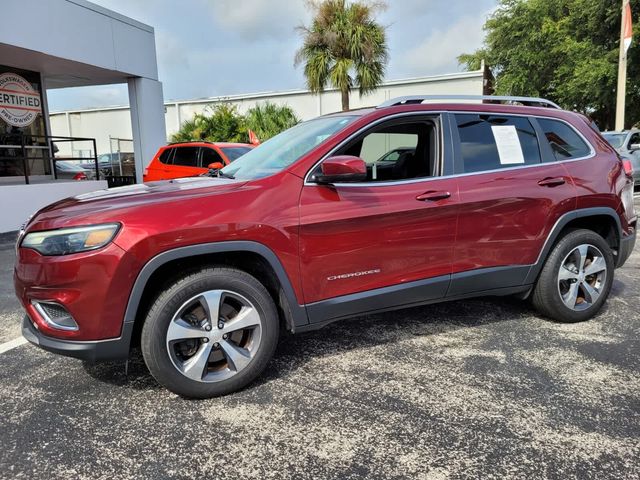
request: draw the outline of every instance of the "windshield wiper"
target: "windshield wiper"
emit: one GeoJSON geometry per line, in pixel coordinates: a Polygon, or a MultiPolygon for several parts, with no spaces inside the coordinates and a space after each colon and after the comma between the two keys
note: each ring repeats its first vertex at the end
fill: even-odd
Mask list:
{"type": "Polygon", "coordinates": [[[233,175],[225,173],[220,170],[217,170],[217,177],[233,179],[235,179],[235,177],[233,175]]]}

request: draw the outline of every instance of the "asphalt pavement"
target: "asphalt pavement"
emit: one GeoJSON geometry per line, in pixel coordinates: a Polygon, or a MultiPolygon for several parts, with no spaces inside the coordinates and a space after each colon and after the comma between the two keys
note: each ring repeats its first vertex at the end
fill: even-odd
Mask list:
{"type": "MultiPolygon", "coordinates": [[[[362,317],[333,325],[320,331],[283,338],[265,376],[245,390],[226,397],[203,401],[185,400],[159,387],[136,352],[126,375],[123,363],[92,365],[46,353],[27,343],[0,354],[0,478],[15,479],[170,479],[210,478],[215,479],[313,479],[576,478],[640,479],[640,251],[638,247],[624,268],[617,271],[610,299],[595,320],[569,326],[540,318],[527,304],[511,298],[468,300],[362,317]]],[[[0,344],[18,336],[22,313],[12,295],[11,270],[15,254],[10,244],[0,248],[0,344]]]]}

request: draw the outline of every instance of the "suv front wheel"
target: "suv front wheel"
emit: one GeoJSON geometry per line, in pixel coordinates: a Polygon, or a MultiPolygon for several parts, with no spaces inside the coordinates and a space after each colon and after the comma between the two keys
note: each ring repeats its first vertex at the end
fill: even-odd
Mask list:
{"type": "Polygon", "coordinates": [[[252,381],[265,369],[275,350],[279,333],[278,314],[273,300],[262,284],[249,274],[238,270],[218,267],[203,269],[180,278],[159,295],[149,312],[142,330],[141,346],[145,362],[156,380],[170,390],[185,397],[206,398],[222,395],[241,389],[252,381]]]}
{"type": "Polygon", "coordinates": [[[544,315],[561,322],[571,323],[584,321],[594,316],[600,309],[608,297],[613,280],[614,268],[613,252],[605,240],[593,231],[582,229],[571,231],[556,244],[546,261],[533,292],[532,301],[535,307],[544,315]]]}

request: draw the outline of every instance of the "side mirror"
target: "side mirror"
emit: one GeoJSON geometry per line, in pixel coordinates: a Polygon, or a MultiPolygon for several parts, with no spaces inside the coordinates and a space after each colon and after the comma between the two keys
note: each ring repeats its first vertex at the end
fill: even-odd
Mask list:
{"type": "Polygon", "coordinates": [[[630,151],[635,151],[640,150],[640,143],[634,143],[630,145],[629,148],[630,151]]]}
{"type": "Polygon", "coordinates": [[[347,155],[341,155],[328,158],[321,163],[321,173],[314,176],[317,183],[324,184],[366,181],[367,177],[367,171],[365,161],[358,157],[347,155]]]}
{"type": "Polygon", "coordinates": [[[220,162],[215,162],[208,165],[208,168],[212,170],[218,170],[223,168],[225,166],[220,162]]]}

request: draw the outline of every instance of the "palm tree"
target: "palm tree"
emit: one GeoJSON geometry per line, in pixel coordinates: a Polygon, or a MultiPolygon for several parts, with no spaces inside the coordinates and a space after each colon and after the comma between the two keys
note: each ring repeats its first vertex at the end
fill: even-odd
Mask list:
{"type": "Polygon", "coordinates": [[[387,6],[383,3],[349,2],[345,0],[317,0],[308,2],[314,11],[314,17],[309,27],[303,26],[298,27],[303,37],[303,46],[298,50],[295,60],[296,66],[304,62],[304,72],[308,87],[314,93],[321,93],[328,83],[342,92],[342,110],[349,110],[349,94],[352,88],[358,87],[361,96],[375,90],[383,80],[388,59],[385,29],[374,20],[375,13],[387,6]]]}
{"type": "Polygon", "coordinates": [[[296,125],[300,121],[290,106],[284,105],[280,106],[270,102],[266,102],[253,107],[248,110],[245,117],[246,127],[251,130],[256,134],[260,141],[265,141],[283,131],[296,125]]]}
{"type": "Polygon", "coordinates": [[[205,113],[210,111],[210,115],[197,113],[192,119],[184,122],[180,127],[179,131],[172,136],[172,142],[202,141],[221,142],[245,142],[248,137],[246,132],[245,121],[244,117],[238,113],[237,107],[230,104],[223,103],[206,107],[205,113]]]}

